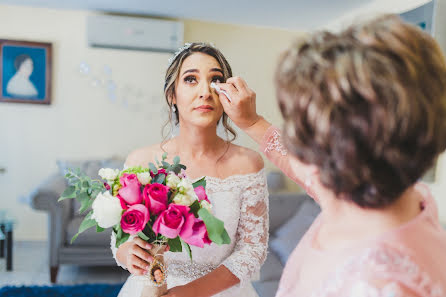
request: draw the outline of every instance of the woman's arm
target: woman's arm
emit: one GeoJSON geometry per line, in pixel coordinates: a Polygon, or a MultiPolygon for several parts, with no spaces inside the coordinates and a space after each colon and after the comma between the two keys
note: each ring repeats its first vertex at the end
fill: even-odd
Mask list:
{"type": "Polygon", "coordinates": [[[259,144],[261,150],[269,160],[273,162],[278,168],[294,181],[305,188],[304,181],[311,171],[308,166],[306,166],[296,158],[287,152],[281,137],[282,133],[280,130],[274,127],[266,120],[257,114],[256,109],[256,93],[250,89],[242,78],[238,77],[229,78],[225,84],[219,84],[220,88],[228,92],[232,99],[231,103],[227,100],[224,94],[220,94],[220,99],[225,111],[234,123],[259,144]]]}

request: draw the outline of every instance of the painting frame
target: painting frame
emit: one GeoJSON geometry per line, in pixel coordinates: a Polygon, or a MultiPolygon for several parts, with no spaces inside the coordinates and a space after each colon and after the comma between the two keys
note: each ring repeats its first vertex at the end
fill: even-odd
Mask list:
{"type": "Polygon", "coordinates": [[[52,68],[52,43],[18,40],[0,39],[0,102],[15,103],[43,104],[47,105],[51,104],[52,68]]]}

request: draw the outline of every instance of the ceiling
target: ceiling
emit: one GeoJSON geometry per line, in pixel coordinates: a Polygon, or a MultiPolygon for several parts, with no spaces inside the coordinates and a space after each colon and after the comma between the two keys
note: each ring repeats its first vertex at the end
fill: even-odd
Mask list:
{"type": "Polygon", "coordinates": [[[214,1],[191,0],[187,1],[181,0],[64,0],[0,0],[0,4],[25,5],[41,7],[90,10],[130,14],[158,16],[163,17],[191,19],[214,22],[280,28],[299,31],[310,30],[324,26],[348,12],[365,6],[377,0],[254,0],[236,0],[214,1]]]}

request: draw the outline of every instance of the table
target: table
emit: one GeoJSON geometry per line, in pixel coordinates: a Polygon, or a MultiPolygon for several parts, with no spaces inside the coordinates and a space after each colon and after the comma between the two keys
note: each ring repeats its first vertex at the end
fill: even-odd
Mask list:
{"type": "Polygon", "coordinates": [[[8,217],[6,211],[0,209],[0,232],[4,236],[0,236],[0,258],[6,257],[6,271],[12,271],[13,263],[13,236],[14,220],[8,217]]]}

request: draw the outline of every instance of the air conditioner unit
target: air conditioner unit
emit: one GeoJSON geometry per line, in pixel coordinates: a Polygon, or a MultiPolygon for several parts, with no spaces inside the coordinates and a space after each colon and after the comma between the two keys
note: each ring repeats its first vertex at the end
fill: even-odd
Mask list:
{"type": "Polygon", "coordinates": [[[90,15],[87,20],[87,36],[89,45],[95,47],[100,47],[126,49],[155,51],[174,52],[183,45],[183,23],[178,21],[172,21],[138,17],[132,17],[101,15],[90,15]]]}

